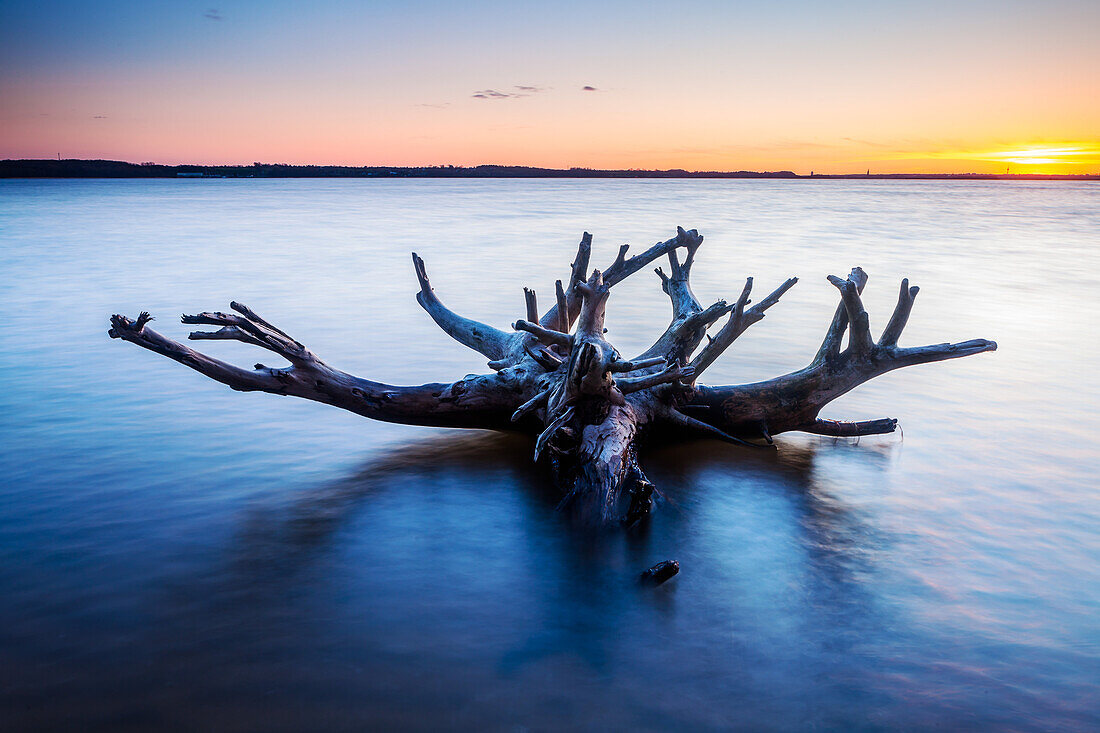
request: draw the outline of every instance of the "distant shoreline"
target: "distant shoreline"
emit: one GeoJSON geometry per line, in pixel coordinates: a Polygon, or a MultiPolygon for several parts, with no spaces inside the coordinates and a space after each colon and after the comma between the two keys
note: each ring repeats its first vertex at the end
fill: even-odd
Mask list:
{"type": "Polygon", "coordinates": [[[448,166],[413,167],[383,166],[335,166],[272,164],[258,163],[249,166],[231,165],[164,165],[149,163],[138,164],[121,161],[66,159],[9,159],[0,161],[0,178],[356,178],[560,178],[583,179],[802,179],[971,180],[1007,180],[1100,181],[1100,174],[985,174],[981,173],[935,174],[876,173],[870,174],[822,174],[802,175],[787,171],[766,172],[738,171],[638,170],[632,169],[612,170],[581,168],[558,169],[517,166],[484,165],[472,167],[448,166]]]}

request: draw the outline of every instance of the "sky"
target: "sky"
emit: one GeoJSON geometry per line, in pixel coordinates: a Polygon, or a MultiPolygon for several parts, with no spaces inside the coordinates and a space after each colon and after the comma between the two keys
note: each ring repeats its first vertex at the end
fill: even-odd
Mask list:
{"type": "Polygon", "coordinates": [[[715,170],[791,170],[799,173],[926,172],[1100,173],[1100,0],[835,2],[511,2],[225,2],[68,2],[0,0],[0,158],[103,158],[136,162],[225,164],[456,165],[494,164],[568,167],[715,170]]]}

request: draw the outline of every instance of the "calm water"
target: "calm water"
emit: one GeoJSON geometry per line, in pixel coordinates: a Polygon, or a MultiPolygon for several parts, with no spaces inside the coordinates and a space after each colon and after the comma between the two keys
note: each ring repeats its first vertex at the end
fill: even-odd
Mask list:
{"type": "MultiPolygon", "coordinates": [[[[413,728],[961,729],[1086,730],[1100,726],[1100,390],[1096,320],[1100,282],[1100,186],[1084,183],[817,181],[0,181],[0,718],[8,729],[85,726],[109,729],[258,730],[413,728]],[[553,511],[555,498],[528,460],[532,445],[519,438],[385,425],[305,401],[233,392],[163,358],[107,337],[108,314],[151,310],[162,333],[183,337],[178,313],[220,309],[239,298],[348,372],[397,383],[445,380],[486,369],[482,358],[447,338],[417,306],[409,251],[424,255],[437,292],[455,310],[504,326],[522,314],[523,284],[546,296],[567,270],[582,229],[596,235],[595,264],[608,264],[622,241],[641,247],[670,236],[678,223],[706,234],[693,281],[701,301],[735,297],[750,273],[763,294],[792,274],[802,282],[708,372],[708,383],[753,381],[803,366],[819,344],[838,297],[824,277],[860,265],[872,275],[864,298],[876,333],[887,320],[903,275],[923,287],[903,344],[993,337],[999,352],[887,374],[831,405],[823,415],[843,419],[899,417],[905,433],[854,442],[786,435],[774,457],[703,442],[658,452],[644,459],[650,476],[669,496],[644,535],[582,536],[553,511]],[[636,587],[636,573],[668,557],[681,562],[682,574],[657,590],[636,587]]],[[[609,305],[609,336],[625,352],[642,351],[667,323],[669,304],[646,270],[615,289],[609,305]]],[[[204,343],[210,352],[248,366],[261,354],[241,344],[204,343]]]]}

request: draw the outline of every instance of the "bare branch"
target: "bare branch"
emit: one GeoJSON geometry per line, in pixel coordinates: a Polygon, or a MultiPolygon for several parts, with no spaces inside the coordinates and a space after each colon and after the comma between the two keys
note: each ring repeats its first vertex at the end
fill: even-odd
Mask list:
{"type": "Polygon", "coordinates": [[[549,371],[555,371],[563,362],[563,360],[545,347],[540,345],[536,342],[525,342],[523,345],[523,351],[545,369],[549,371]]]}
{"type": "Polygon", "coordinates": [[[830,275],[827,280],[840,290],[843,305],[847,315],[850,330],[849,337],[849,347],[855,355],[864,356],[869,354],[874,346],[869,327],[869,317],[863,306],[856,284],[850,278],[845,280],[835,276],[830,275]]]}
{"type": "Polygon", "coordinates": [[[691,362],[696,371],[696,378],[720,356],[748,327],[764,318],[766,310],[775,305],[784,294],[798,282],[798,278],[790,278],[765,298],[746,311],[745,306],[750,302],[749,297],[754,280],[750,277],[746,281],[744,288],[727,322],[691,362]]]}
{"type": "Polygon", "coordinates": [[[510,418],[512,422],[516,422],[526,415],[546,405],[548,398],[553,390],[553,388],[546,388],[524,403],[517,408],[510,418]]]}
{"type": "Polygon", "coordinates": [[[172,340],[145,326],[150,318],[142,318],[132,321],[124,316],[116,314],[111,317],[112,328],[107,332],[111,337],[124,340],[160,354],[191,368],[238,391],[262,391],[283,393],[284,386],[276,377],[273,370],[265,369],[250,371],[210,357],[172,340]]]}
{"type": "Polygon", "coordinates": [[[534,460],[537,462],[541,454],[558,431],[562,427],[573,418],[575,411],[574,406],[570,405],[565,408],[539,435],[537,439],[534,454],[534,460]]]}
{"type": "Polygon", "coordinates": [[[839,424],[858,427],[837,427],[836,423],[818,421],[818,413],[826,404],[872,378],[897,368],[962,357],[997,349],[996,342],[982,339],[909,348],[899,348],[893,345],[908,317],[916,291],[903,280],[898,306],[878,345],[872,343],[867,323],[868,317],[858,296],[868,278],[861,269],[855,268],[848,279],[830,278],[842,293],[842,300],[825,340],[811,364],[800,371],[755,384],[719,387],[697,386],[684,407],[700,413],[700,419],[733,434],[752,434],[764,423],[773,433],[800,430],[825,434],[849,434],[837,431],[885,431],[888,420],[839,424]],[[840,353],[839,344],[849,323],[853,323],[851,347],[840,353]]]}
{"type": "Polygon", "coordinates": [[[828,436],[847,437],[892,433],[896,430],[897,420],[893,418],[885,418],[867,421],[849,422],[830,420],[818,418],[811,424],[800,429],[804,432],[828,436]]]}
{"type": "Polygon", "coordinates": [[[518,331],[523,331],[529,333],[539,341],[547,345],[556,345],[568,349],[572,346],[572,339],[568,334],[544,328],[537,324],[523,320],[518,320],[513,324],[513,328],[518,331]]]}
{"type": "Polygon", "coordinates": [[[493,360],[499,360],[506,356],[514,345],[511,335],[485,324],[458,315],[444,306],[435,294],[428,279],[423,260],[412,252],[414,267],[421,289],[416,297],[417,301],[446,333],[459,342],[493,360]]]}
{"type": "Polygon", "coordinates": [[[235,340],[263,348],[278,352],[274,349],[264,342],[249,335],[236,326],[226,326],[215,332],[206,332],[198,331],[189,333],[188,338],[192,340],[235,340]]]}
{"type": "Polygon", "coordinates": [[[689,236],[682,228],[678,228],[678,237],[683,243],[688,252],[682,265],[675,248],[668,252],[670,275],[666,277],[661,269],[657,268],[656,272],[662,280],[662,289],[669,295],[673,310],[673,322],[686,317],[703,309],[692,291],[690,285],[690,273],[696,252],[704,238],[700,235],[689,236]]]}
{"type": "Polygon", "coordinates": [[[620,247],[615,260],[612,265],[612,267],[621,267],[625,265],[626,254],[629,249],[630,244],[622,244],[620,247]]]}
{"type": "Polygon", "coordinates": [[[303,346],[283,331],[266,320],[261,317],[248,307],[243,304],[236,301],[231,301],[230,306],[231,308],[241,314],[250,321],[260,325],[275,333],[288,339],[300,347],[303,346]]]}
{"type": "Polygon", "coordinates": [[[557,318],[557,324],[542,324],[547,327],[564,333],[568,333],[572,324],[569,314],[569,310],[566,297],[561,280],[556,280],[555,283],[557,318]]]}
{"type": "Polygon", "coordinates": [[[664,370],[643,376],[622,378],[615,380],[615,386],[624,394],[628,394],[663,384],[678,382],[682,380],[689,380],[694,376],[695,372],[691,366],[682,366],[675,361],[668,364],[664,370]]]}
{"type": "Polygon", "coordinates": [[[910,287],[908,279],[904,278],[901,282],[898,302],[889,322],[883,332],[878,343],[879,347],[895,347],[898,340],[906,325],[913,306],[915,298],[919,291],[917,286],[910,287]]]}
{"type": "MultiPolygon", "coordinates": [[[[841,342],[848,325],[848,318],[846,305],[842,302],[837,308],[825,338],[814,359],[816,361],[832,357],[840,351],[841,342]]],[[[847,279],[855,284],[857,294],[861,294],[867,281],[867,275],[860,267],[854,267],[847,279]]]]}
{"type": "Polygon", "coordinates": [[[586,283],[576,283],[575,290],[582,298],[576,328],[576,338],[596,338],[602,340],[604,329],[606,305],[610,290],[610,285],[606,283],[600,270],[594,269],[586,283]]]}
{"type": "Polygon", "coordinates": [[[619,360],[610,363],[609,368],[612,373],[625,373],[655,366],[665,365],[666,361],[664,357],[657,356],[645,359],[637,360],[619,360]]]}
{"type": "Polygon", "coordinates": [[[696,230],[684,231],[681,227],[677,227],[677,236],[673,238],[654,245],[644,252],[624,260],[616,259],[615,263],[604,271],[604,281],[610,287],[616,284],[641,269],[654,260],[681,246],[697,248],[703,238],[696,230]]]}
{"type": "Polygon", "coordinates": [[[782,284],[771,293],[750,308],[745,312],[743,320],[750,325],[763,319],[766,311],[777,303],[779,299],[800,280],[796,277],[791,277],[782,284]]]}
{"type": "Polygon", "coordinates": [[[635,358],[636,360],[659,356],[669,360],[679,360],[686,361],[702,341],[706,334],[706,329],[733,308],[724,301],[718,301],[707,308],[688,313],[682,317],[673,321],[665,331],[650,348],[635,358]]]}
{"type": "Polygon", "coordinates": [[[890,369],[920,364],[924,364],[963,357],[996,350],[998,344],[992,340],[978,339],[954,343],[945,343],[920,347],[900,348],[894,349],[890,357],[890,369]]]}
{"type": "MultiPolygon", "coordinates": [[[[442,427],[466,427],[490,429],[508,429],[517,401],[514,385],[500,374],[468,377],[452,384],[434,383],[409,387],[389,385],[360,378],[334,369],[317,360],[305,361],[284,370],[259,366],[253,370],[244,369],[205,355],[148,328],[148,313],[134,321],[121,315],[112,315],[109,335],[165,356],[237,391],[258,391],[299,397],[339,407],[369,418],[398,423],[442,427]]],[[[251,344],[253,337],[234,325],[224,327],[238,330],[251,344]]],[[[194,318],[213,319],[213,314],[203,314],[194,318]]],[[[283,333],[265,323],[264,328],[283,333]]],[[[235,336],[213,336],[213,338],[235,338],[235,336]]]]}
{"type": "Polygon", "coordinates": [[[577,283],[586,281],[588,268],[591,255],[592,240],[592,236],[589,232],[584,232],[578,246],[578,253],[571,266],[570,288],[577,283]]]}
{"type": "MultiPolygon", "coordinates": [[[[654,245],[641,254],[626,258],[628,245],[621,246],[615,260],[610,267],[603,271],[603,283],[609,288],[636,272],[655,260],[680,247],[697,248],[703,238],[695,230],[685,231],[678,226],[676,237],[654,245]]],[[[562,306],[555,304],[539,321],[541,326],[567,332],[580,311],[581,294],[577,286],[587,281],[586,276],[591,250],[591,235],[586,232],[582,238],[577,258],[573,263],[570,286],[565,292],[568,315],[568,324],[562,327],[558,315],[562,306]]]]}
{"type": "Polygon", "coordinates": [[[642,359],[652,356],[661,356],[671,360],[686,361],[701,343],[709,326],[728,311],[725,301],[721,301],[704,310],[690,287],[690,273],[696,252],[703,242],[703,237],[694,230],[687,232],[678,226],[676,242],[688,251],[682,264],[675,247],[667,251],[670,270],[669,276],[659,267],[654,270],[662,282],[662,289],[669,297],[672,308],[672,321],[657,341],[637,358],[642,359]]]}
{"type": "Polygon", "coordinates": [[[296,365],[306,365],[319,362],[318,358],[300,343],[258,316],[250,309],[234,301],[231,305],[240,312],[251,314],[255,319],[242,315],[228,314],[220,312],[205,312],[194,315],[181,315],[181,322],[187,324],[223,325],[223,328],[216,332],[194,332],[188,337],[194,340],[229,339],[237,340],[267,349],[279,355],[296,365]]]}
{"type": "Polygon", "coordinates": [[[541,319],[537,319],[540,325],[546,328],[567,332],[578,315],[580,306],[580,299],[576,289],[576,284],[586,282],[591,253],[592,236],[589,232],[584,232],[578,246],[578,252],[571,266],[571,271],[568,289],[557,286],[558,295],[556,303],[541,319]]]}
{"type": "Polygon", "coordinates": [[[671,409],[663,416],[675,426],[718,440],[747,447],[758,448],[774,447],[770,441],[765,445],[755,444],[730,435],[713,426],[684,414],[674,409],[671,409]]]}
{"type": "Polygon", "coordinates": [[[662,281],[662,289],[667,295],[669,291],[668,287],[669,285],[670,279],[664,272],[662,268],[659,265],[654,271],[662,281]]]}
{"type": "Polygon", "coordinates": [[[539,317],[535,290],[524,287],[524,292],[526,308],[526,314],[527,320],[538,324],[539,317]]]}

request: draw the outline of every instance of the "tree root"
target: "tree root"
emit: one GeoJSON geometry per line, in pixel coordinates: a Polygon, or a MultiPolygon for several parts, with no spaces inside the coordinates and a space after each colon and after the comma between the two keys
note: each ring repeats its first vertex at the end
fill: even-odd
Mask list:
{"type": "MultiPolygon", "coordinates": [[[[524,315],[509,333],[459,315],[445,307],[434,292],[421,257],[411,255],[420,289],[415,298],[446,334],[486,357],[493,372],[452,382],[405,387],[374,382],[331,368],[294,338],[241,303],[231,302],[233,313],[209,312],[182,316],[183,323],[218,327],[190,333],[190,340],[234,340],[272,352],[290,365],[282,368],[257,365],[252,371],[215,359],[149,329],[152,317],[144,311],[135,319],[112,315],[109,334],[178,362],[233,389],[299,397],[339,407],[369,418],[406,424],[521,431],[535,436],[534,459],[549,464],[563,492],[561,506],[588,523],[634,525],[648,517],[656,491],[639,466],[636,445],[640,436],[656,428],[748,446],[774,448],[773,435],[792,430],[837,437],[885,434],[898,427],[894,418],[847,422],[819,418],[823,406],[871,378],[897,368],[994,351],[997,343],[985,340],[905,348],[897,346],[919,290],[902,279],[896,307],[876,343],[861,298],[868,276],[858,267],[845,278],[828,276],[841,300],[812,363],[800,371],[750,385],[702,386],[695,381],[750,326],[758,322],[798,280],[792,277],[755,305],[751,305],[751,276],[732,305],[722,300],[704,309],[691,291],[690,274],[704,237],[678,227],[676,236],[629,258],[623,244],[608,269],[588,271],[593,237],[583,234],[566,285],[556,280],[554,304],[540,317],[535,289],[524,288],[524,315]],[[670,271],[656,270],[673,310],[671,323],[648,351],[625,360],[605,337],[606,306],[612,287],[660,257],[667,257],[670,271]],[[712,338],[706,331],[724,317],[728,318],[712,338]]],[[[646,572],[671,577],[679,566],[663,563],[646,572]]]]}

